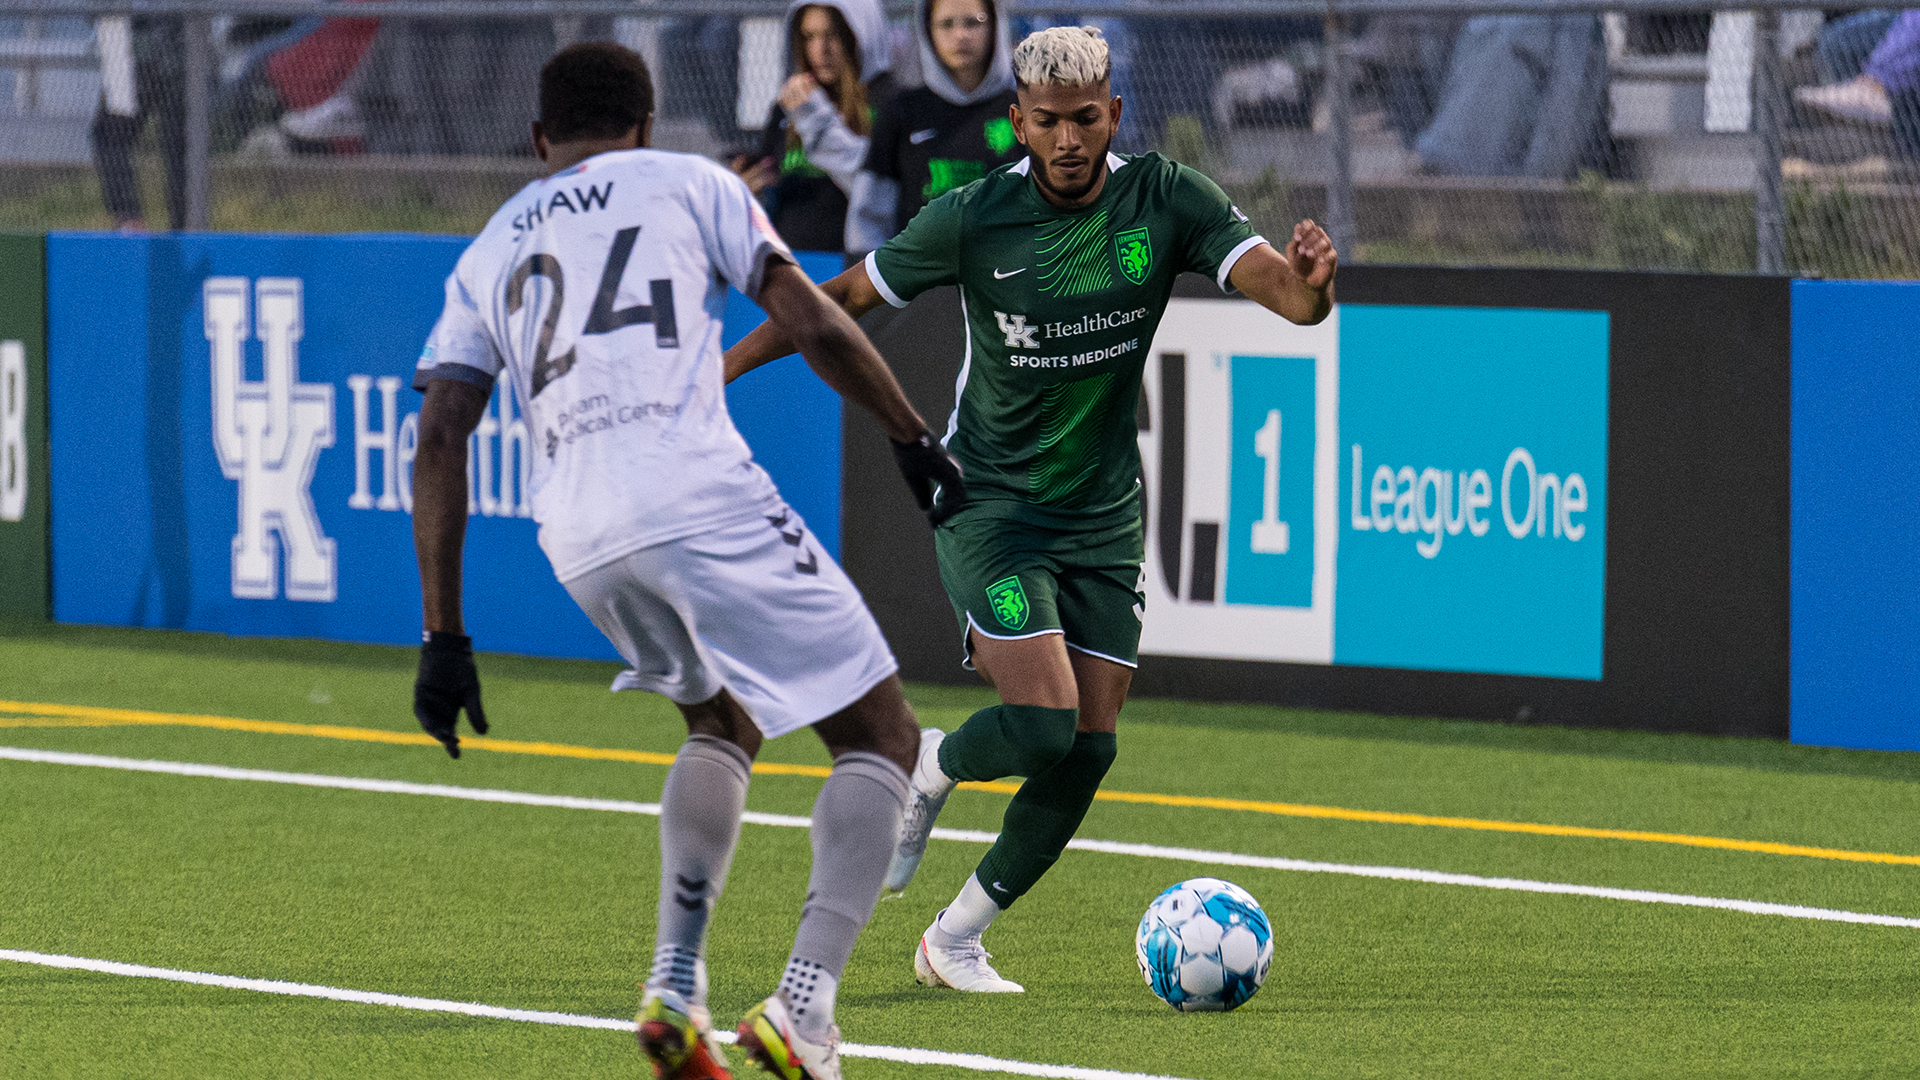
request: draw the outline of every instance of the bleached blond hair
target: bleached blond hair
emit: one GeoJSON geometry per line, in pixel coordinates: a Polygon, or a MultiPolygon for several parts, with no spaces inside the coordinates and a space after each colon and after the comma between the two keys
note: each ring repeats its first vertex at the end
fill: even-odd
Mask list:
{"type": "Polygon", "coordinates": [[[1111,65],[1108,45],[1100,28],[1080,26],[1060,26],[1037,31],[1020,42],[1013,52],[1012,61],[1016,82],[1022,87],[1053,85],[1082,86],[1098,84],[1110,79],[1111,65]]]}

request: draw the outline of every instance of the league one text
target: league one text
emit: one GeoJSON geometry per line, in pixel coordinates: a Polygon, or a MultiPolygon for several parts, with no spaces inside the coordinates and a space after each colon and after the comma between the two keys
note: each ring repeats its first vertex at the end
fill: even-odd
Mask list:
{"type": "MultiPolygon", "coordinates": [[[[231,592],[235,598],[334,601],[338,594],[337,552],[310,494],[320,452],[335,445],[334,384],[299,382],[299,344],[303,336],[303,286],[299,277],[215,277],[206,279],[202,292],[206,340],[209,344],[213,409],[212,443],[224,476],[238,485],[238,525],[232,541],[231,592]],[[247,342],[258,340],[263,379],[246,379],[247,342]]],[[[412,513],[412,464],[418,448],[418,412],[398,413],[402,377],[352,374],[345,379],[353,404],[354,490],[345,503],[349,509],[412,513]],[[378,393],[379,425],[374,424],[373,394],[378,393]]],[[[469,513],[490,517],[531,517],[526,487],[531,468],[531,438],[510,389],[500,383],[468,445],[469,513]]]]}

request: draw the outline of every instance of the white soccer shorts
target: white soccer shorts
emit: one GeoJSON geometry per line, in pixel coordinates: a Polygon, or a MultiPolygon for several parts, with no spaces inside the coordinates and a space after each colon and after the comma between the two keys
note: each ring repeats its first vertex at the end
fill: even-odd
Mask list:
{"type": "Polygon", "coordinates": [[[614,681],[613,690],[646,689],[682,704],[700,703],[727,689],[769,739],[783,735],[840,712],[898,670],[895,659],[857,589],[789,507],[779,513],[644,548],[564,583],[570,594],[631,667],[614,681]]]}

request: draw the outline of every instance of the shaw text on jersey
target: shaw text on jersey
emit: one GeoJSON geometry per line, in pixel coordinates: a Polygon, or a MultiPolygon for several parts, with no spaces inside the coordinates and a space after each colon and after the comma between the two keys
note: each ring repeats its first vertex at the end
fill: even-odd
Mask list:
{"type": "Polygon", "coordinates": [[[600,185],[590,185],[584,190],[574,187],[570,199],[567,190],[562,189],[536,199],[511,221],[516,237],[563,209],[571,213],[585,213],[607,207],[613,185],[610,180],[603,189],[600,185]]]}

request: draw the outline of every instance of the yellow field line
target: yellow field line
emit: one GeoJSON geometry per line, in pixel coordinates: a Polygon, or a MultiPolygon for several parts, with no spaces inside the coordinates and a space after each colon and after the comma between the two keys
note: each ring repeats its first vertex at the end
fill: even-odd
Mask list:
{"type": "MultiPolygon", "coordinates": [[[[1097,801],[1248,812],[1293,817],[1566,837],[1621,840],[1843,861],[1920,866],[1920,855],[1860,851],[1697,835],[1494,820],[1239,799],[1100,790],[1097,801]]],[[[0,700],[0,715],[0,727],[91,727],[133,725],[184,726],[273,734],[285,734],[391,744],[434,746],[439,744],[424,733],[107,708],[0,700]]],[[[465,736],[462,747],[505,753],[670,766],[676,755],[666,753],[465,736]]],[[[754,763],[756,774],[826,777],[828,767],[777,763],[754,763]]],[[[962,783],[965,789],[1010,794],[1019,789],[1015,783],[962,783]]]]}

